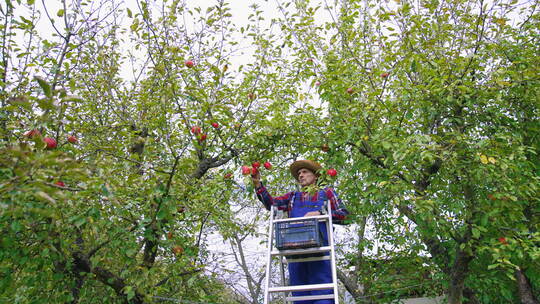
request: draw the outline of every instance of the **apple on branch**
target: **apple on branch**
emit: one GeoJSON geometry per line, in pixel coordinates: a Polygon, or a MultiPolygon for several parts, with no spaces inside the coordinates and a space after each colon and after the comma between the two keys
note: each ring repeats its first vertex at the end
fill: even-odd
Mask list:
{"type": "Polygon", "coordinates": [[[57,147],[57,143],[55,139],[50,137],[46,137],[42,140],[46,143],[46,149],[51,150],[51,149],[55,149],[57,147]]]}
{"type": "Polygon", "coordinates": [[[70,136],[68,136],[67,141],[72,144],[76,144],[78,141],[77,137],[76,137],[72,135],[70,136]]]}
{"type": "Polygon", "coordinates": [[[242,166],[241,169],[243,175],[248,175],[252,173],[252,168],[251,168],[248,166],[242,166]]]}
{"type": "Polygon", "coordinates": [[[332,177],[335,177],[337,174],[337,170],[334,169],[332,168],[327,170],[327,174],[332,177]]]}
{"type": "Polygon", "coordinates": [[[24,136],[29,138],[33,138],[37,136],[40,136],[41,134],[41,132],[37,129],[33,129],[28,131],[23,134],[24,136]]]}

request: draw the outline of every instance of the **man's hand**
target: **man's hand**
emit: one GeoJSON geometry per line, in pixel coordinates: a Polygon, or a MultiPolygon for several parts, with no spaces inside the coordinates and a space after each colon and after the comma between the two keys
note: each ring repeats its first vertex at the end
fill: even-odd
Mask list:
{"type": "Polygon", "coordinates": [[[251,175],[252,180],[253,184],[256,189],[260,187],[261,185],[260,179],[261,179],[260,173],[259,170],[256,170],[256,173],[251,175]]]}
{"type": "Polygon", "coordinates": [[[319,211],[309,211],[311,212],[307,212],[304,216],[304,217],[313,216],[317,216],[321,215],[319,211]]]}

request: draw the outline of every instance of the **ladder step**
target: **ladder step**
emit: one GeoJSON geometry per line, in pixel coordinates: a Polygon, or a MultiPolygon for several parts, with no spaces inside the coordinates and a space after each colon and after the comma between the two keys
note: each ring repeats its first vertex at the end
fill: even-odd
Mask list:
{"type": "Polygon", "coordinates": [[[302,296],[296,296],[286,297],[286,301],[297,301],[312,300],[331,299],[335,299],[334,294],[328,294],[326,295],[320,295],[302,296]]]}
{"type": "Polygon", "coordinates": [[[303,291],[319,290],[328,289],[333,289],[335,284],[331,283],[327,283],[325,284],[320,284],[302,285],[288,286],[270,287],[267,292],[284,292],[303,291]]]}
{"type": "Polygon", "coordinates": [[[314,253],[327,252],[331,251],[332,247],[330,246],[324,246],[320,247],[317,247],[301,249],[281,250],[282,251],[274,250],[271,253],[272,256],[279,256],[279,255],[283,256],[290,255],[305,254],[314,253]]]}
{"type": "Polygon", "coordinates": [[[316,257],[298,258],[292,259],[293,258],[286,259],[287,264],[288,263],[301,262],[308,262],[326,260],[330,260],[330,256],[328,255],[324,256],[316,257]]]}
{"type": "Polygon", "coordinates": [[[328,219],[328,215],[319,215],[317,216],[300,217],[288,218],[282,219],[272,220],[272,223],[287,222],[302,220],[306,219],[313,219],[326,220],[328,219]]]}

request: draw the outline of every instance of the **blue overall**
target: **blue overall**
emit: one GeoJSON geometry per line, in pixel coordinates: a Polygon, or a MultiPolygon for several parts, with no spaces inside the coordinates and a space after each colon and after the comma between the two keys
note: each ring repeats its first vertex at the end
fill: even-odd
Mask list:
{"type": "MultiPolygon", "coordinates": [[[[302,262],[295,262],[288,265],[290,281],[290,285],[302,285],[313,284],[332,283],[331,265],[330,260],[320,260],[322,261],[302,262]]],[[[318,201],[308,201],[302,202],[299,196],[303,194],[297,191],[294,195],[292,209],[288,217],[302,217],[308,212],[321,210],[324,205],[324,201],[326,198],[324,191],[320,191],[318,197],[318,201]]],[[[327,289],[323,290],[292,292],[293,296],[304,296],[315,295],[332,294],[334,290],[327,289]]],[[[294,301],[294,304],[334,304],[334,299],[324,299],[320,300],[294,301]]],[[[323,236],[323,242],[324,246],[328,246],[328,236],[325,222],[319,222],[319,228],[323,236]]]]}

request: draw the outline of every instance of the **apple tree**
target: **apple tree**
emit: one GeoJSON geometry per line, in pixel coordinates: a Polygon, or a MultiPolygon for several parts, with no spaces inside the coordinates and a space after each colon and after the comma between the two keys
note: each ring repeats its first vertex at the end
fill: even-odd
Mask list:
{"type": "Polygon", "coordinates": [[[263,27],[263,12],[254,7],[248,26],[238,28],[232,23],[229,5],[221,1],[205,10],[176,1],[168,2],[139,1],[134,8],[119,2],[105,1],[58,1],[58,10],[34,2],[8,1],[2,8],[6,22],[3,28],[2,105],[1,179],[0,184],[2,234],[1,251],[1,299],[12,302],[56,302],[89,303],[98,298],[105,302],[145,303],[164,298],[190,301],[232,303],[236,293],[206,271],[210,259],[206,238],[209,231],[240,231],[228,218],[234,216],[229,205],[232,183],[237,165],[258,159],[275,144],[261,140],[259,126],[272,138],[266,117],[284,109],[296,90],[278,64],[279,51],[269,47],[273,38],[271,32],[263,27]],[[51,37],[43,38],[36,27],[43,21],[49,21],[56,33],[51,37]],[[244,54],[237,40],[248,41],[253,52],[244,54]],[[27,11],[30,17],[14,15],[14,11],[27,11]],[[15,31],[22,40],[12,38],[15,31]],[[234,57],[241,54],[241,62],[234,57]]]}
{"type": "MultiPolygon", "coordinates": [[[[538,55],[538,15],[536,3],[465,1],[399,1],[391,2],[361,1],[341,1],[336,7],[306,1],[284,2],[282,8],[295,7],[289,11],[284,9],[282,25],[288,35],[290,48],[303,67],[303,77],[317,88],[322,103],[329,108],[323,136],[308,137],[315,146],[326,145],[329,151],[323,160],[342,169],[339,182],[343,196],[348,197],[360,228],[358,248],[348,265],[355,265],[354,271],[342,273],[341,279],[360,304],[367,299],[366,295],[399,287],[379,284],[371,278],[381,274],[382,267],[370,268],[366,253],[373,244],[365,233],[366,221],[374,224],[378,237],[392,249],[381,256],[428,256],[432,281],[447,294],[448,303],[492,303],[512,301],[536,304],[539,285],[538,266],[538,142],[538,55]],[[318,23],[316,17],[323,10],[329,14],[329,22],[318,23]],[[316,67],[305,64],[306,58],[315,58],[316,67]]],[[[385,300],[378,295],[369,300],[385,300]]]]}

